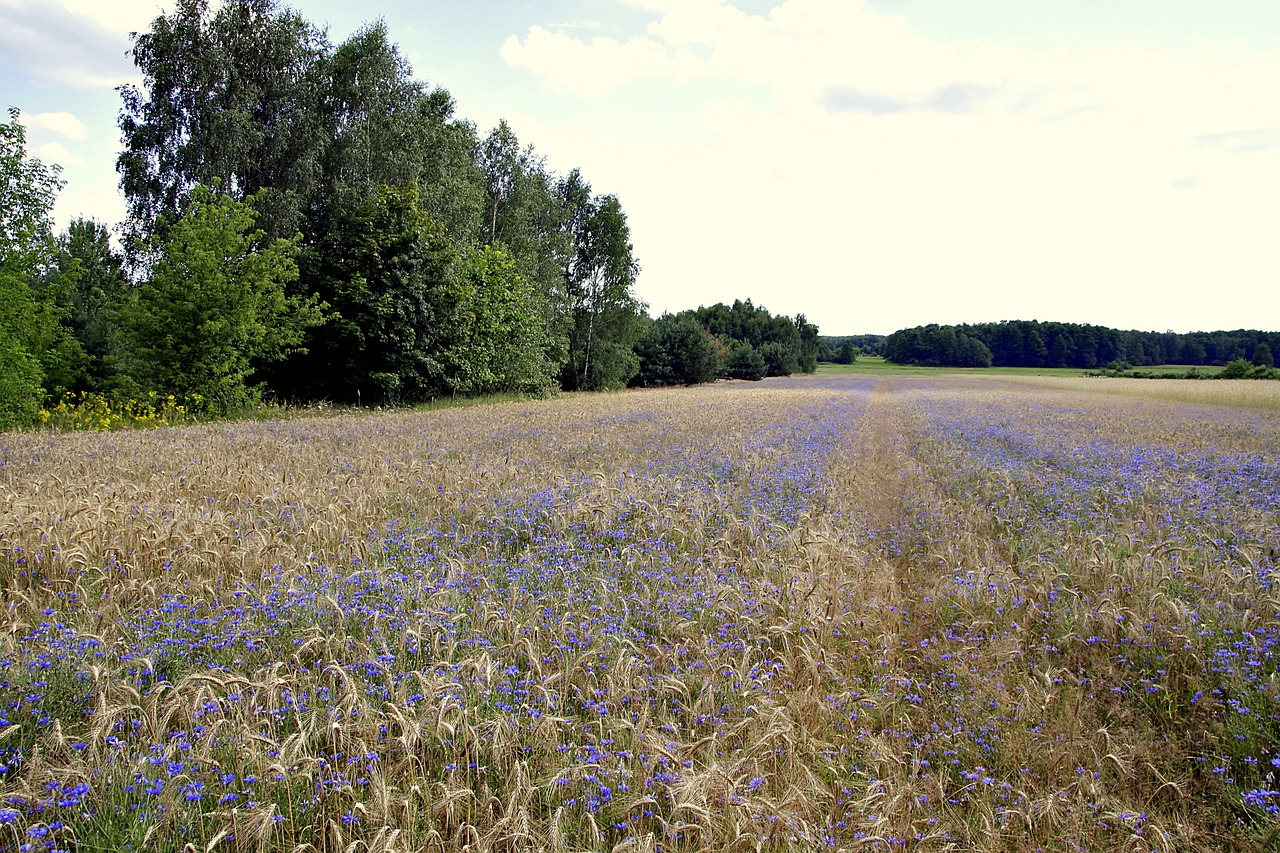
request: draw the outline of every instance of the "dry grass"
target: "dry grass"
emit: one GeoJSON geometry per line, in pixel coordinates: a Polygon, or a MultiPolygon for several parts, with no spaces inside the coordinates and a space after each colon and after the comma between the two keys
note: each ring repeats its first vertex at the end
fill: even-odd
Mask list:
{"type": "Polygon", "coordinates": [[[1276,841],[1277,654],[1277,417],[1257,409],[1191,408],[1147,395],[1097,394],[1097,381],[895,377],[810,379],[595,396],[437,412],[95,435],[34,433],[0,436],[0,567],[5,600],[0,622],[0,848],[346,851],[687,851],[893,848],[952,850],[1265,850],[1276,841]]]}
{"type": "Polygon", "coordinates": [[[1128,398],[1155,399],[1198,405],[1280,410],[1280,382],[1256,380],[1221,380],[1137,379],[1101,377],[1074,378],[1019,376],[1008,377],[1009,381],[1076,392],[1085,391],[1116,395],[1128,398]]]}

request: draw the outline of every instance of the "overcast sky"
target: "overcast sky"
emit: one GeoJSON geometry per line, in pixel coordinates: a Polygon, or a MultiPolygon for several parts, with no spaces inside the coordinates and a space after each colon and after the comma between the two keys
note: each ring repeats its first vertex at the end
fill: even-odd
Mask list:
{"type": "MultiPolygon", "coordinates": [[[[615,193],[627,212],[642,272],[636,289],[655,314],[745,297],[778,313],[804,313],[827,334],[883,332],[917,324],[1039,319],[1146,329],[1280,328],[1280,2],[1267,0],[596,0],[385,0],[377,4],[300,0],[289,4],[340,41],[372,17],[382,16],[419,77],[451,91],[460,114],[486,132],[502,117],[560,173],[579,166],[596,191],[615,193]]],[[[114,87],[133,79],[129,32],[146,29],[166,3],[146,0],[0,0],[0,105],[21,108],[33,153],[66,169],[57,220],[85,214],[113,224],[124,215],[114,172],[119,100],[114,87]]]]}

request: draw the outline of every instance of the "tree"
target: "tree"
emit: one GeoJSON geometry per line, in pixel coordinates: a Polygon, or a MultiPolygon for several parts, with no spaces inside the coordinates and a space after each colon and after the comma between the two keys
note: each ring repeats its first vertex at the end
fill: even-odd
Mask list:
{"type": "Polygon", "coordinates": [[[819,330],[817,325],[809,323],[804,314],[797,314],[793,321],[797,334],[797,351],[796,356],[799,372],[808,373],[814,373],[817,368],[817,358],[820,345],[819,330]]]}
{"type": "Polygon", "coordinates": [[[10,107],[8,123],[0,123],[0,251],[0,262],[7,268],[30,274],[46,261],[51,251],[51,211],[57,194],[64,184],[58,177],[60,170],[57,166],[47,166],[38,159],[27,155],[25,129],[20,120],[20,110],[10,107]]]}
{"type": "Polygon", "coordinates": [[[709,333],[719,338],[748,345],[752,355],[739,357],[749,359],[749,367],[745,361],[742,369],[749,373],[753,370],[756,356],[762,359],[768,376],[789,375],[796,372],[815,372],[817,365],[818,355],[823,346],[817,325],[809,324],[803,313],[792,318],[781,315],[775,316],[763,307],[757,307],[749,300],[735,300],[732,307],[721,303],[708,307],[700,307],[692,313],[709,333]]]}
{"type": "Polygon", "coordinates": [[[457,253],[442,224],[424,212],[416,183],[403,187],[384,186],[377,195],[337,221],[317,249],[318,263],[312,274],[312,286],[331,309],[330,320],[309,335],[306,353],[291,360],[281,385],[290,392],[313,396],[332,396],[352,402],[387,405],[418,401],[450,391],[446,369],[438,357],[452,317],[450,275],[457,253]]]}
{"type": "Polygon", "coordinates": [[[1243,358],[1239,358],[1230,362],[1217,374],[1217,378],[1226,379],[1236,379],[1247,378],[1254,367],[1253,363],[1243,358]]]}
{"type": "Polygon", "coordinates": [[[1269,368],[1274,367],[1274,358],[1270,347],[1268,343],[1264,341],[1257,344],[1253,353],[1252,364],[1269,368]]]}
{"type": "Polygon", "coordinates": [[[634,348],[639,359],[639,371],[630,384],[649,387],[673,385],[691,385],[715,381],[719,365],[710,345],[709,336],[692,316],[666,314],[651,323],[634,348]]]}
{"type": "Polygon", "coordinates": [[[574,235],[574,252],[566,271],[566,285],[572,309],[568,359],[560,379],[565,390],[597,390],[624,387],[637,372],[640,362],[632,349],[643,332],[643,306],[631,290],[640,269],[634,258],[626,216],[617,198],[611,195],[588,197],[590,190],[575,172],[560,187],[569,209],[567,218],[574,235]]]}
{"type": "MultiPolygon", "coordinates": [[[[504,248],[515,263],[517,272],[529,284],[543,324],[543,331],[553,348],[551,355],[562,365],[567,358],[567,339],[570,310],[565,273],[572,260],[573,236],[567,225],[569,207],[558,193],[557,182],[546,168],[545,162],[531,147],[521,148],[515,132],[502,120],[477,147],[478,164],[484,175],[486,200],[479,236],[480,242],[504,248]]],[[[574,172],[572,180],[580,180],[580,173],[574,172]]]]}
{"type": "Polygon", "coordinates": [[[123,259],[111,244],[109,228],[93,219],[76,218],[57,239],[52,261],[42,278],[41,290],[57,302],[62,314],[61,319],[69,334],[74,337],[83,353],[83,390],[101,390],[109,384],[114,371],[112,356],[115,330],[113,313],[125,299],[129,289],[123,259]]]}
{"type": "Polygon", "coordinates": [[[763,379],[767,375],[768,367],[762,355],[746,342],[738,342],[732,351],[726,365],[728,378],[756,381],[763,379]]]}
{"type": "Polygon", "coordinates": [[[783,342],[777,341],[769,341],[758,347],[757,351],[766,364],[766,376],[774,377],[779,376],[788,376],[799,371],[800,366],[794,351],[783,342]]]}
{"type": "Polygon", "coordinates": [[[524,156],[520,149],[517,136],[505,120],[501,120],[480,145],[478,154],[479,164],[485,175],[486,202],[483,225],[484,243],[499,244],[499,213],[511,204],[525,165],[522,161],[524,156]]]}
{"type": "Polygon", "coordinates": [[[475,394],[502,392],[541,393],[553,386],[555,367],[547,357],[550,344],[545,335],[533,292],[518,272],[514,261],[503,249],[487,246],[469,250],[457,259],[446,301],[451,312],[446,325],[448,332],[439,355],[448,389],[456,393],[475,394]]]}
{"type": "Polygon", "coordinates": [[[535,348],[571,388],[621,387],[635,372],[634,342],[643,329],[640,305],[630,291],[637,273],[624,216],[615,198],[594,198],[578,174],[560,183],[504,121],[481,143],[472,124],[454,118],[450,93],[418,81],[381,20],[364,27],[334,49],[326,34],[275,0],[177,0],[174,12],[155,18],[149,31],[135,37],[133,56],[143,83],[122,88],[120,184],[129,206],[128,231],[137,246],[153,245],[180,216],[194,187],[220,181],[220,192],[253,205],[267,237],[289,239],[299,232],[298,275],[287,287],[289,296],[332,303],[331,321],[309,334],[309,354],[277,362],[254,359],[254,374],[284,396],[333,397],[382,403],[406,402],[491,382],[482,371],[478,383],[459,377],[442,358],[472,331],[448,328],[447,322],[472,323],[472,312],[453,313],[462,281],[518,286],[520,301],[538,317],[535,348]],[[473,253],[478,242],[500,250],[512,268],[473,253]]]}
{"type": "Polygon", "coordinates": [[[303,228],[307,208],[317,185],[324,142],[321,101],[323,95],[319,61],[329,49],[323,32],[273,0],[234,0],[218,5],[209,0],[177,0],[172,15],[156,17],[149,32],[136,35],[132,57],[143,78],[143,88],[128,84],[119,89],[124,103],[119,119],[124,148],[117,160],[121,188],[127,201],[133,245],[143,245],[161,219],[176,223],[194,186],[220,182],[221,191],[241,201],[254,197],[260,225],[271,237],[288,238],[303,228]]]}
{"type": "Polygon", "coordinates": [[[0,428],[7,428],[32,420],[44,395],[45,370],[41,362],[60,352],[55,310],[50,303],[37,297],[30,286],[52,253],[51,210],[56,194],[62,185],[56,166],[48,166],[27,154],[25,132],[18,109],[9,109],[10,121],[0,124],[0,428]]]}
{"type": "Polygon", "coordinates": [[[151,242],[150,276],[121,309],[120,321],[125,341],[127,373],[143,389],[201,397],[209,412],[223,414],[258,400],[258,390],[249,385],[255,361],[275,361],[300,348],[306,328],[322,323],[321,305],[314,299],[301,300],[286,295],[285,286],[297,277],[296,240],[270,239],[255,227],[256,215],[251,205],[199,184],[192,189],[182,218],[163,229],[167,237],[151,242]]]}
{"type": "Polygon", "coordinates": [[[319,243],[331,227],[376,198],[384,186],[405,187],[416,183],[419,208],[442,225],[454,241],[469,241],[477,230],[484,201],[481,170],[473,161],[476,144],[474,127],[453,117],[454,99],[442,88],[432,90],[412,77],[412,67],[390,38],[384,22],[379,21],[362,28],[318,62],[318,76],[325,81],[318,122],[322,127],[321,193],[314,201],[315,213],[310,220],[311,231],[304,228],[308,241],[319,243]]]}
{"type": "Polygon", "coordinates": [[[951,363],[965,367],[978,367],[982,368],[991,367],[993,363],[992,355],[988,347],[977,338],[966,334],[959,334],[957,338],[957,348],[951,363]]]}

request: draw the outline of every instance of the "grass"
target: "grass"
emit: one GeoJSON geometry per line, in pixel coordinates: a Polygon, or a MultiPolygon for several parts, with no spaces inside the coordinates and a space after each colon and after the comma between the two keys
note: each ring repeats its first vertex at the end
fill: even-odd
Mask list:
{"type": "MultiPolygon", "coordinates": [[[[37,426],[60,432],[83,431],[105,432],[134,429],[155,429],[194,424],[216,420],[205,411],[199,394],[180,401],[172,395],[161,397],[152,391],[138,399],[115,400],[99,394],[68,392],[62,399],[38,412],[37,426]]],[[[273,401],[260,403],[215,419],[222,421],[279,421],[297,418],[313,418],[340,413],[359,414],[379,414],[387,410],[381,407],[369,408],[320,402],[301,406],[273,401]]],[[[525,401],[542,396],[516,393],[496,393],[487,395],[443,397],[411,407],[417,412],[525,401]]]]}
{"type": "Polygon", "coordinates": [[[1141,379],[1098,377],[1059,379],[1024,377],[1020,381],[1066,390],[1079,391],[1138,399],[1162,400],[1189,404],[1249,409],[1280,410],[1280,382],[1241,379],[1206,382],[1171,379],[1141,379]]]}
{"type": "MultiPolygon", "coordinates": [[[[789,851],[870,847],[947,850],[1266,850],[1280,834],[1277,551],[1280,419],[1269,409],[1167,399],[1146,390],[1159,382],[1012,376],[818,376],[457,408],[97,433],[0,435],[0,584],[0,848],[151,850],[789,851]]],[[[1198,388],[1275,383],[1175,383],[1198,388]]]]}
{"type": "Polygon", "coordinates": [[[1157,365],[1137,367],[1133,369],[1141,372],[1166,376],[1173,378],[1180,378],[1186,375],[1190,370],[1202,377],[1213,377],[1222,370],[1222,366],[1204,365],[1157,365]]]}
{"type": "Polygon", "coordinates": [[[1085,371],[1072,368],[1030,368],[1008,367],[978,368],[930,367],[896,364],[874,356],[860,356],[853,365],[819,364],[818,375],[920,376],[931,376],[948,374],[999,375],[1015,375],[1080,377],[1085,371]]]}

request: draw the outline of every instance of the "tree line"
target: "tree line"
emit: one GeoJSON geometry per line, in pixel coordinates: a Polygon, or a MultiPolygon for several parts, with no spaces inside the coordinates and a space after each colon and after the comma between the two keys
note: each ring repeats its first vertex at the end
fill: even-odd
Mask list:
{"type": "Polygon", "coordinates": [[[792,317],[772,314],[762,306],[756,306],[749,300],[736,300],[731,306],[723,303],[662,316],[650,322],[635,348],[638,359],[638,369],[630,384],[637,386],[693,385],[723,378],[753,380],[816,371],[820,344],[817,326],[808,322],[803,314],[792,317]]]}
{"type": "Polygon", "coordinates": [[[176,393],[213,415],[252,405],[264,398],[387,405],[410,404],[444,395],[605,389],[812,370],[816,329],[801,318],[777,318],[745,302],[651,320],[633,288],[639,271],[625,211],[616,195],[597,193],[579,169],[556,175],[504,120],[485,135],[457,115],[449,92],[420,82],[380,21],[334,45],[325,30],[273,0],[182,0],[134,38],[133,56],[142,84],[121,87],[119,179],[128,217],[116,227],[81,218],[54,237],[51,205],[62,184],[57,170],[28,155],[17,111],[0,129],[0,426],[31,421],[38,407],[75,390],[126,398],[176,393]]]}
{"type": "Polygon", "coordinates": [[[1273,354],[1280,348],[1280,333],[1248,330],[1181,333],[1120,330],[1094,325],[1014,320],[996,323],[949,325],[929,325],[900,330],[890,335],[883,346],[886,359],[897,363],[930,366],[975,367],[1001,366],[1018,367],[1059,367],[1093,369],[1170,364],[1193,365],[1225,365],[1243,359],[1268,368],[1274,366],[1273,354]]]}
{"type": "Polygon", "coordinates": [[[819,343],[818,362],[849,365],[855,363],[858,357],[863,355],[874,356],[882,356],[886,336],[873,334],[862,334],[858,335],[834,336],[820,336],[819,343]]]}

